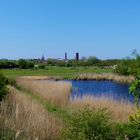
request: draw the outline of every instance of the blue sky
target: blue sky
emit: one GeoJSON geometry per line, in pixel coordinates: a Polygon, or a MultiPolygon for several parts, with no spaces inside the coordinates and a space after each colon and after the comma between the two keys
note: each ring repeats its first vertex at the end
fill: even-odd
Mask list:
{"type": "Polygon", "coordinates": [[[137,49],[140,53],[140,1],[138,0],[0,0],[0,58],[18,59],[19,58],[36,58],[40,57],[44,53],[45,57],[63,58],[66,51],[69,58],[73,58],[76,52],[80,52],[80,56],[96,56],[101,59],[116,58],[123,58],[130,55],[133,49],[137,49]]]}

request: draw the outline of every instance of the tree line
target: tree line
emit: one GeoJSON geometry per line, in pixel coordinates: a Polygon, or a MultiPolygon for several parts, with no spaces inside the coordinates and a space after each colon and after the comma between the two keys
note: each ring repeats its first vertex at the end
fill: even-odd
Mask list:
{"type": "Polygon", "coordinates": [[[84,58],[83,56],[83,58],[77,61],[75,60],[70,60],[64,61],[66,60],[49,59],[43,61],[33,60],[27,60],[23,59],[15,60],[0,60],[0,69],[8,69],[17,68],[26,69],[35,68],[36,64],[38,67],[38,68],[42,68],[42,69],[46,67],[44,66],[53,66],[66,67],[70,67],[85,66],[102,67],[110,67],[118,64],[121,61],[118,59],[114,59],[102,60],[95,57],[84,58]]]}
{"type": "Polygon", "coordinates": [[[36,69],[36,68],[40,69],[44,69],[48,66],[52,66],[67,67],[89,67],[102,68],[106,68],[110,69],[110,68],[114,69],[114,72],[121,75],[129,75],[140,74],[140,56],[135,49],[132,53],[133,58],[132,56],[130,59],[130,57],[123,59],[113,59],[103,60],[99,59],[96,57],[92,56],[88,58],[83,57],[79,60],[66,60],[49,59],[41,61],[41,60],[38,61],[37,59],[27,60],[23,59],[15,60],[0,60],[0,69],[11,69],[15,68],[24,69],[36,69]]]}

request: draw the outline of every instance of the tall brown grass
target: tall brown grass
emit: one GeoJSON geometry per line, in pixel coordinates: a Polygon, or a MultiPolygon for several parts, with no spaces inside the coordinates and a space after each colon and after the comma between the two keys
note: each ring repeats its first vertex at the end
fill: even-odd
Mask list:
{"type": "Polygon", "coordinates": [[[8,139],[17,139],[36,140],[55,140],[59,139],[61,128],[62,130],[63,125],[62,121],[54,116],[50,114],[37,103],[35,102],[29,97],[25,95],[19,91],[14,88],[10,87],[10,93],[7,99],[0,104],[0,139],[3,135],[4,136],[8,139]]]}
{"type": "Polygon", "coordinates": [[[81,99],[82,98],[76,98],[73,100],[71,100],[71,108],[75,108],[82,109],[86,107],[88,107],[95,110],[102,109],[107,109],[110,113],[113,121],[122,122],[127,122],[129,118],[129,116],[133,114],[135,112],[135,108],[134,105],[129,102],[120,101],[122,102],[120,102],[114,101],[110,99],[108,99],[104,97],[96,98],[98,97],[89,96],[85,96],[81,99]]]}
{"type": "Polygon", "coordinates": [[[128,102],[120,101],[122,102],[116,102],[110,99],[104,98],[106,97],[97,98],[90,96],[85,96],[81,99],[82,98],[75,98],[75,99],[70,101],[69,99],[70,93],[72,87],[71,84],[64,82],[58,81],[60,82],[52,81],[31,80],[24,78],[26,79],[19,79],[17,80],[18,84],[23,86],[28,89],[30,89],[33,93],[38,95],[53,103],[62,107],[62,106],[67,108],[68,111],[72,111],[72,112],[76,110],[81,109],[87,106],[93,109],[99,109],[104,108],[108,109],[111,114],[113,120],[116,121],[123,122],[127,122],[129,117],[129,115],[133,114],[135,110],[134,105],[128,102]]]}
{"type": "Polygon", "coordinates": [[[134,77],[132,76],[123,76],[115,74],[109,73],[95,74],[97,73],[91,74],[93,73],[82,73],[84,74],[80,74],[74,79],[77,80],[107,80],[114,81],[122,83],[132,83],[130,82],[134,81],[134,77]]]}
{"type": "Polygon", "coordinates": [[[25,79],[19,78],[17,80],[18,85],[20,85],[27,89],[31,90],[33,93],[44,98],[45,99],[55,104],[55,105],[62,106],[66,106],[69,101],[69,97],[71,93],[72,85],[69,83],[64,82],[60,81],[47,80],[43,81],[45,80],[31,80],[24,78],[25,79]]]}

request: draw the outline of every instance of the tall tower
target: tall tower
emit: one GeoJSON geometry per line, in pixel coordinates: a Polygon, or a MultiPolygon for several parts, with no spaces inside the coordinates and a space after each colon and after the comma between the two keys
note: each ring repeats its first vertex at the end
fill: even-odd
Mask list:
{"type": "Polygon", "coordinates": [[[65,61],[67,61],[67,53],[65,51],[65,61]]]}
{"type": "Polygon", "coordinates": [[[78,62],[79,58],[79,53],[77,51],[76,55],[76,59],[78,62]]]}
{"type": "Polygon", "coordinates": [[[44,54],[42,54],[41,62],[42,61],[46,60],[45,59],[44,54]]]}

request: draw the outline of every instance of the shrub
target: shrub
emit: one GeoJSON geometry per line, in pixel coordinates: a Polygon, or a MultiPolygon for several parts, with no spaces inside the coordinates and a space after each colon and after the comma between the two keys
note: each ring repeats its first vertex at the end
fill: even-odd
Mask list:
{"type": "Polygon", "coordinates": [[[115,72],[121,75],[129,75],[130,73],[129,61],[128,60],[124,60],[116,67],[115,72]]]}
{"type": "Polygon", "coordinates": [[[105,110],[93,111],[92,111],[88,109],[84,109],[83,111],[79,112],[73,116],[72,121],[71,119],[70,124],[64,132],[64,135],[65,139],[74,140],[110,140],[112,136],[111,135],[111,123],[109,122],[109,118],[108,114],[105,110]]]}
{"type": "Polygon", "coordinates": [[[135,102],[136,108],[137,106],[137,110],[136,114],[135,114],[131,116],[130,115],[130,120],[128,124],[126,126],[124,130],[125,130],[125,132],[129,139],[135,140],[139,140],[140,138],[140,110],[139,106],[140,96],[140,77],[136,75],[136,79],[135,80],[130,87],[130,91],[134,96],[135,102]]]}
{"type": "Polygon", "coordinates": [[[130,122],[128,124],[126,128],[126,134],[128,135],[129,139],[138,140],[140,139],[140,109],[137,110],[139,111],[135,112],[137,113],[131,116],[130,117],[130,122]]]}
{"type": "Polygon", "coordinates": [[[38,69],[45,69],[45,65],[40,65],[39,64],[38,69]]]}
{"type": "Polygon", "coordinates": [[[2,75],[4,74],[0,74],[0,101],[2,101],[2,100],[5,96],[7,93],[7,89],[6,85],[8,84],[8,81],[6,77],[4,76],[2,75]]]}
{"type": "Polygon", "coordinates": [[[131,84],[130,88],[130,92],[134,97],[135,104],[137,108],[139,108],[140,94],[140,77],[138,76],[137,75],[135,81],[131,84]]]}

